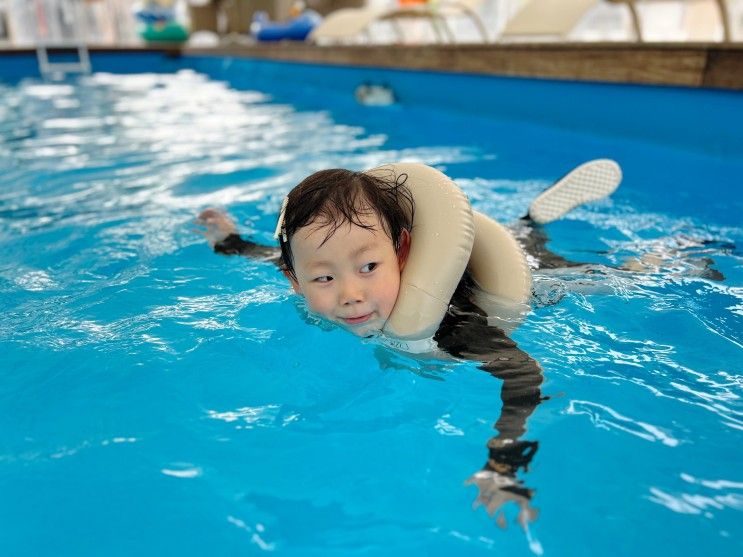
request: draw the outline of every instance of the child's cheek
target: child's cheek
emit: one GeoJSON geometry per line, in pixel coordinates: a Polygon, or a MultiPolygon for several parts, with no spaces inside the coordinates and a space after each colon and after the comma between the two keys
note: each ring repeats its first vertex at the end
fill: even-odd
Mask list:
{"type": "Polygon", "coordinates": [[[306,296],[306,300],[309,307],[312,312],[326,316],[327,316],[331,313],[327,302],[323,296],[319,296],[313,293],[308,293],[306,296]]]}

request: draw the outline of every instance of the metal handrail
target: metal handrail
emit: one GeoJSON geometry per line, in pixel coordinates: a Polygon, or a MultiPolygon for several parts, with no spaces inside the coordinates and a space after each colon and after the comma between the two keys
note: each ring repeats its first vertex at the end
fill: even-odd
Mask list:
{"type": "Polygon", "coordinates": [[[60,0],[60,6],[68,11],[64,15],[70,17],[72,25],[73,37],[69,39],[48,38],[49,30],[47,24],[44,2],[35,0],[37,23],[37,32],[40,25],[44,27],[44,31],[47,37],[43,38],[37,37],[36,51],[40,74],[45,78],[49,78],[70,73],[91,73],[91,67],[90,58],[80,17],[81,2],[74,0],[60,0]],[[49,54],[49,50],[71,50],[77,51],[77,62],[51,62],[49,54]]]}

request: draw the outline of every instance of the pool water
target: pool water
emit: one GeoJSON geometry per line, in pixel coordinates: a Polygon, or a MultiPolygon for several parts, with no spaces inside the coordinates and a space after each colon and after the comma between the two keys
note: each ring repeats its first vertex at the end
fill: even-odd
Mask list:
{"type": "MultiPolygon", "coordinates": [[[[257,72],[251,76],[199,60],[157,63],[131,58],[124,74],[104,71],[54,84],[30,77],[0,79],[0,543],[4,555],[244,555],[265,551],[290,555],[717,555],[741,554],[743,387],[743,199],[739,191],[743,160],[737,148],[594,130],[402,102],[389,107],[361,107],[347,90],[298,89],[257,72]],[[456,179],[478,209],[507,224],[523,214],[531,198],[579,162],[598,157],[613,157],[624,167],[625,181],[612,198],[582,207],[547,227],[553,251],[593,268],[536,272],[534,310],[512,337],[544,368],[543,401],[529,418],[523,439],[540,443],[528,470],[519,474],[540,514],[526,529],[516,523],[517,506],[504,504],[506,530],[482,507],[473,509],[477,488],[464,482],[484,466],[500,412],[500,382],[470,362],[418,360],[327,327],[316,327],[273,264],[214,255],[194,228],[194,216],[207,205],[226,208],[246,236],[269,244],[283,195],[309,172],[328,167],[368,168],[388,161],[411,160],[434,165],[456,179]],[[643,261],[636,271],[616,269],[630,261],[643,261]]],[[[700,111],[709,99],[699,91],[700,111]]],[[[723,102],[743,104],[734,94],[723,102]]]]}

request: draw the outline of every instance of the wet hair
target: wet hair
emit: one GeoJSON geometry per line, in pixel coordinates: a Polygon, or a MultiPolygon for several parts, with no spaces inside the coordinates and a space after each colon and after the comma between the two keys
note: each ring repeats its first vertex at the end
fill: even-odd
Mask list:
{"type": "Polygon", "coordinates": [[[312,224],[329,227],[323,244],[344,224],[349,223],[373,231],[372,226],[361,219],[373,214],[379,218],[383,231],[392,241],[395,251],[399,250],[400,237],[403,230],[411,231],[414,209],[412,193],[404,184],[407,174],[396,175],[391,168],[388,174],[373,175],[344,169],[329,169],[316,172],[306,178],[291,190],[287,197],[283,224],[279,238],[281,250],[281,268],[296,280],[293,256],[290,244],[291,239],[298,229],[312,224]]]}

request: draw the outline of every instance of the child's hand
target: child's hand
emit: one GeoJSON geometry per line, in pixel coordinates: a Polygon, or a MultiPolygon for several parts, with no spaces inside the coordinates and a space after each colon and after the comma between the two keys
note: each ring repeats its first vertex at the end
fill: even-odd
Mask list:
{"type": "Polygon", "coordinates": [[[466,481],[465,485],[475,484],[480,490],[472,508],[484,505],[490,517],[495,516],[497,524],[504,529],[506,525],[506,520],[502,508],[509,501],[515,502],[519,508],[518,521],[526,531],[529,523],[536,519],[538,511],[530,505],[531,490],[522,486],[519,481],[512,477],[502,475],[490,470],[481,470],[474,474],[466,481]]]}
{"type": "Polygon", "coordinates": [[[491,516],[495,516],[499,526],[505,527],[505,516],[501,508],[509,501],[515,502],[519,508],[518,521],[526,531],[529,522],[535,521],[538,511],[529,504],[534,492],[515,476],[520,469],[527,471],[530,462],[537,450],[539,443],[525,440],[513,440],[495,437],[488,442],[489,458],[486,468],[474,474],[464,484],[469,485],[473,484],[478,487],[479,493],[473,506],[484,505],[491,516]]]}
{"type": "Polygon", "coordinates": [[[196,224],[206,227],[206,231],[198,230],[200,234],[204,235],[212,248],[218,243],[221,242],[231,234],[237,234],[237,229],[234,223],[227,214],[220,210],[215,208],[207,208],[199,214],[195,221],[196,224]]]}

